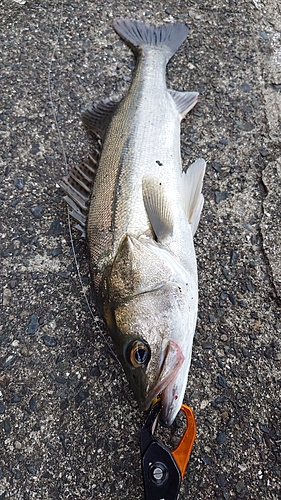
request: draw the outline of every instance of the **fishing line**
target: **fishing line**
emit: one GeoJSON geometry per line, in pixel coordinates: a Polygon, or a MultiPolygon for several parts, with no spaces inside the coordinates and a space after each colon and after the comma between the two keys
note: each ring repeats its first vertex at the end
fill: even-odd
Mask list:
{"type": "MultiPolygon", "coordinates": [[[[62,0],[60,4],[60,12],[58,29],[56,39],[55,38],[54,46],[49,63],[48,74],[48,92],[55,126],[58,136],[62,154],[63,158],[63,161],[66,171],[69,171],[69,168],[66,156],[66,154],[61,134],[58,123],[57,116],[53,99],[53,95],[52,91],[51,82],[52,67],[55,59],[55,54],[58,47],[60,38],[64,7],[64,1],[62,0]]],[[[116,361],[121,365],[119,360],[116,355],[100,327],[97,319],[93,312],[88,299],[82,279],[75,249],[73,235],[71,225],[71,218],[69,208],[67,208],[67,212],[68,228],[70,239],[70,243],[73,255],[78,277],[80,284],[83,296],[88,308],[95,326],[98,331],[107,345],[111,353],[116,361]]]]}

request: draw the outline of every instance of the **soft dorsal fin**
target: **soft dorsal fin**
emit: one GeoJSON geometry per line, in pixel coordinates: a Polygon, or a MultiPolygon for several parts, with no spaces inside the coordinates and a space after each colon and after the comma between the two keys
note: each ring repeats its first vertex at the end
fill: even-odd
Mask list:
{"type": "Polygon", "coordinates": [[[113,100],[107,98],[100,101],[96,101],[83,112],[82,111],[81,118],[83,123],[89,130],[102,139],[104,138],[105,133],[114,113],[119,105],[119,101],[113,100]]]}
{"type": "Polygon", "coordinates": [[[182,120],[188,112],[194,107],[197,102],[199,94],[196,92],[182,92],[171,90],[169,88],[169,92],[172,97],[181,116],[182,120]]]}
{"type": "Polygon", "coordinates": [[[201,191],[202,191],[203,178],[205,173],[206,163],[204,159],[198,159],[189,167],[187,171],[182,173],[183,181],[183,189],[184,201],[185,205],[184,207],[186,216],[188,221],[192,225],[192,230],[193,236],[197,229],[199,222],[202,209],[203,208],[204,198],[201,191]]]}
{"type": "Polygon", "coordinates": [[[164,186],[157,178],[147,175],[142,179],[142,189],[144,205],[150,222],[158,241],[161,241],[173,233],[173,218],[172,214],[164,186]]]}

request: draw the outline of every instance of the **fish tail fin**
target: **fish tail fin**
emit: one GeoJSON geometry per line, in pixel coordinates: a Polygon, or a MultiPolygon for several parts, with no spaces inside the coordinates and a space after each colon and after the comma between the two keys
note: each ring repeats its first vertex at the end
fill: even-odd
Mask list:
{"type": "Polygon", "coordinates": [[[202,209],[203,208],[204,198],[201,191],[202,191],[203,178],[205,173],[206,163],[204,159],[198,159],[189,167],[187,171],[182,173],[183,179],[183,184],[185,208],[185,212],[188,222],[191,224],[193,236],[197,229],[199,222],[202,209]]]}
{"type": "Polygon", "coordinates": [[[142,22],[125,18],[116,18],[113,23],[113,27],[118,34],[124,41],[137,55],[143,51],[147,47],[153,47],[162,48],[166,55],[168,61],[178,49],[188,35],[189,29],[185,24],[180,22],[165,24],[159,27],[152,25],[148,25],[142,22]]]}

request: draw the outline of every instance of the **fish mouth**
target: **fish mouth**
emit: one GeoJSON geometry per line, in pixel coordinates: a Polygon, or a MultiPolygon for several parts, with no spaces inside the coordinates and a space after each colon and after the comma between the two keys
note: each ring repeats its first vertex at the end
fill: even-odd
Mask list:
{"type": "MultiPolygon", "coordinates": [[[[177,343],[173,341],[169,341],[165,351],[164,359],[162,363],[157,382],[155,386],[150,390],[147,396],[145,402],[145,406],[147,410],[154,400],[160,393],[161,397],[161,403],[162,401],[162,395],[167,395],[172,393],[173,383],[177,375],[179,370],[183,363],[185,358],[180,347],[177,343]]],[[[164,398],[167,402],[170,401],[170,396],[168,399],[164,398]]],[[[162,408],[160,416],[161,418],[162,411],[165,408],[162,408]]],[[[167,409],[168,410],[169,404],[166,405],[167,409]]]]}
{"type": "Polygon", "coordinates": [[[178,395],[174,394],[174,388],[171,382],[163,391],[161,394],[161,410],[158,417],[159,422],[163,427],[167,427],[171,426],[180,408],[179,408],[177,404],[172,404],[178,399],[178,395]]]}

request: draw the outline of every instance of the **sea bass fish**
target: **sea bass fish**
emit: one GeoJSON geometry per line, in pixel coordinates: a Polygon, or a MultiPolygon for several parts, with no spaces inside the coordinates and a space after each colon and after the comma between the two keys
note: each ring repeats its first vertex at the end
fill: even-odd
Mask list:
{"type": "MultiPolygon", "coordinates": [[[[205,169],[205,160],[199,159],[184,172],[182,168],[180,149],[180,122],[196,103],[199,94],[195,92],[177,92],[166,88],[166,64],[187,37],[188,29],[184,23],[167,24],[157,27],[129,19],[115,19],[113,26],[115,30],[136,55],[136,68],[128,94],[119,102],[107,99],[95,103],[82,113],[82,122],[102,140],[102,149],[92,190],[86,224],[94,286],[105,319],[128,380],[141,410],[147,410],[159,394],[161,398],[160,422],[165,426],[171,425],[180,409],[184,395],[190,366],[193,340],[197,317],[198,297],[197,267],[193,239],[199,220],[203,204],[202,185],[205,169]]],[[[67,194],[66,200],[72,208],[72,214],[79,222],[80,226],[85,225],[87,198],[91,187],[92,167],[85,164],[83,168],[76,167],[62,185],[67,194]]]]}

